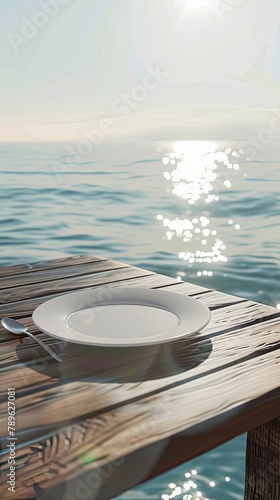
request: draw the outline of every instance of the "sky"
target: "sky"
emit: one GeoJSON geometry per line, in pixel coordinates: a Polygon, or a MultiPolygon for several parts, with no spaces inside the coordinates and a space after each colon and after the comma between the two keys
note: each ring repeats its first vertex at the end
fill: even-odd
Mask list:
{"type": "Polygon", "coordinates": [[[268,120],[272,109],[279,108],[280,86],[280,0],[101,0],[10,0],[0,5],[0,92],[1,96],[0,141],[74,141],[88,134],[118,138],[147,136],[160,138],[171,133],[184,135],[186,130],[214,130],[218,133],[252,123],[268,120]]]}

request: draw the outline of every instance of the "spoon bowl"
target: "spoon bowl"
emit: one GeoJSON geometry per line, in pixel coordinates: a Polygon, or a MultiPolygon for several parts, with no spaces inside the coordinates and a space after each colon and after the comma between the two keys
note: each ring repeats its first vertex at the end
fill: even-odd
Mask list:
{"type": "Polygon", "coordinates": [[[11,318],[6,317],[2,319],[1,322],[4,327],[5,328],[12,333],[17,335],[22,334],[27,332],[27,326],[12,318],[11,318]]]}
{"type": "Polygon", "coordinates": [[[38,338],[29,332],[27,326],[20,322],[12,318],[7,317],[3,317],[5,318],[2,318],[1,322],[4,328],[14,334],[19,335],[25,334],[32,338],[35,341],[51,355],[56,361],[61,362],[63,361],[50,347],[45,344],[38,338]]]}

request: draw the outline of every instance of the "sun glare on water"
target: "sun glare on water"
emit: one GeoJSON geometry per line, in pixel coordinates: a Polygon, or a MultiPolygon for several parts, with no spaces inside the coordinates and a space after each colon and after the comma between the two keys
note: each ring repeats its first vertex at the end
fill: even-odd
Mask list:
{"type": "MultiPolygon", "coordinates": [[[[170,218],[161,214],[157,214],[157,220],[161,221],[165,231],[166,241],[177,240],[176,250],[180,259],[187,262],[189,266],[197,265],[197,276],[213,276],[215,265],[227,262],[227,245],[219,236],[218,231],[213,225],[218,208],[210,208],[218,203],[221,195],[226,200],[226,191],[231,188],[235,177],[241,174],[238,160],[242,151],[233,151],[230,147],[220,151],[217,143],[210,141],[179,141],[172,144],[173,150],[162,157],[162,162],[164,166],[163,176],[168,182],[170,186],[166,191],[181,200],[180,207],[181,217],[170,218]]],[[[239,230],[241,226],[231,219],[227,223],[231,229],[239,230]]]]}

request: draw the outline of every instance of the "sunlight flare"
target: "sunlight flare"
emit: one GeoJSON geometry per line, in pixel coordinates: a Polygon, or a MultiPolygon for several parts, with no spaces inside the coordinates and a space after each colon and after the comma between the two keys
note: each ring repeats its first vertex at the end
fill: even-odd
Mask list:
{"type": "Polygon", "coordinates": [[[216,2],[212,0],[182,0],[185,5],[185,12],[187,13],[189,10],[194,9],[201,9],[205,8],[210,9],[215,12],[220,16],[220,12],[216,2]]]}
{"type": "Polygon", "coordinates": [[[187,8],[194,8],[209,7],[213,7],[212,0],[184,0],[186,3],[187,8]]]}

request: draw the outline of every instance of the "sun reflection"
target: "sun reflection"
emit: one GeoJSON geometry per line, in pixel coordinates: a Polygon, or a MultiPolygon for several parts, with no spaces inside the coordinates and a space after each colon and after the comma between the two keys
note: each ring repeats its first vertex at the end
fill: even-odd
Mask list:
{"type": "MultiPolygon", "coordinates": [[[[174,183],[172,193],[185,200],[191,205],[198,201],[202,201],[208,203],[219,200],[219,196],[211,192],[214,190],[214,182],[223,178],[225,169],[231,169],[235,166],[229,159],[229,155],[225,152],[214,150],[215,144],[202,141],[191,141],[188,143],[184,143],[184,149],[182,152],[182,144],[180,147],[175,145],[176,151],[163,157],[163,165],[170,166],[176,165],[176,168],[170,171],[165,171],[163,174],[166,180],[170,180],[174,183]],[[220,166],[224,167],[223,172],[220,166]]],[[[232,184],[227,177],[223,182],[225,187],[230,188],[232,184]]]]}
{"type": "MultiPolygon", "coordinates": [[[[165,237],[168,242],[177,237],[186,244],[186,248],[177,253],[179,258],[191,264],[198,263],[211,264],[221,262],[227,262],[226,250],[227,246],[212,227],[208,206],[219,201],[218,193],[232,188],[232,181],[234,176],[239,175],[240,165],[236,163],[241,154],[227,147],[224,151],[217,150],[217,146],[214,142],[204,141],[181,141],[173,145],[174,150],[163,156],[162,161],[165,168],[163,175],[166,180],[173,186],[166,191],[187,203],[187,217],[183,218],[178,217],[169,218],[159,214],[156,218],[163,223],[165,230],[165,237]]],[[[212,276],[213,272],[206,269],[198,272],[196,276],[212,276]]],[[[239,230],[241,225],[230,219],[227,224],[232,225],[234,229],[239,230]]]]}
{"type": "MultiPolygon", "coordinates": [[[[191,472],[186,472],[184,476],[188,479],[182,483],[181,486],[177,485],[174,483],[170,483],[167,487],[171,490],[169,493],[165,493],[161,495],[162,500],[170,500],[174,498],[185,500],[210,500],[204,495],[201,484],[198,490],[198,484],[191,478],[198,476],[198,482],[205,483],[205,479],[198,475],[196,470],[192,470],[191,472]]],[[[217,485],[213,480],[208,483],[213,489],[217,485]]],[[[227,477],[224,480],[228,482],[231,478],[227,477]]]]}

